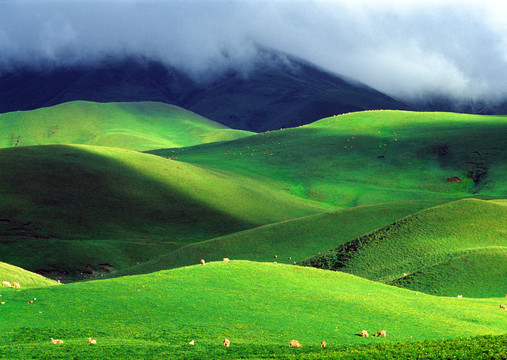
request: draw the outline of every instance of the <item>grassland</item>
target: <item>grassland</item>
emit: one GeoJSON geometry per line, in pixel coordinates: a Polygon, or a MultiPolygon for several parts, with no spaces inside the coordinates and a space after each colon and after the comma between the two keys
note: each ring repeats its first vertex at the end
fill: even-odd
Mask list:
{"type": "Polygon", "coordinates": [[[279,191],[276,183],[266,179],[248,177],[132,151],[103,147],[55,145],[0,149],[0,211],[1,253],[4,261],[30,269],[62,269],[74,262],[73,269],[103,263],[113,264],[116,268],[147,260],[182,245],[239,231],[266,224],[327,211],[329,207],[279,191]],[[91,240],[87,244],[80,240],[91,240]]]}
{"type": "Polygon", "coordinates": [[[448,203],[418,212],[382,228],[343,244],[334,249],[302,261],[300,264],[348,272],[365,278],[447,296],[458,295],[480,297],[500,296],[505,294],[505,280],[507,259],[505,253],[507,246],[507,206],[502,202],[486,201],[474,199],[466,199],[448,203]]]}
{"type": "Polygon", "coordinates": [[[211,261],[221,260],[225,257],[236,259],[292,264],[308,257],[328,250],[362,235],[383,227],[420,210],[434,206],[451,199],[437,200],[418,200],[379,204],[361,206],[288,220],[243,231],[208,240],[187,245],[140,264],[117,272],[111,275],[116,276],[147,273],[165,269],[191,265],[198,263],[201,258],[211,261]]]}
{"type": "Polygon", "coordinates": [[[347,345],[385,345],[403,342],[465,338],[472,336],[505,334],[506,311],[499,309],[500,298],[476,299],[436,297],[378,283],[343,273],[288,265],[235,261],[213,263],[109,280],[92,281],[16,292],[10,289],[2,289],[2,321],[0,325],[0,354],[9,354],[27,358],[39,353],[54,356],[100,356],[103,352],[127,358],[131,355],[160,358],[177,354],[204,359],[208,353],[216,357],[224,356],[229,350],[220,345],[225,336],[232,341],[231,351],[236,355],[259,351],[265,354],[287,346],[290,339],[298,339],[316,358],[320,352],[319,342],[326,340],[331,350],[347,345]],[[383,328],[389,335],[385,338],[363,338],[357,335],[364,329],[372,333],[383,328]],[[58,348],[49,343],[49,337],[62,338],[66,343],[58,348]],[[98,339],[97,347],[91,349],[85,340],[90,336],[98,339]],[[195,348],[187,345],[191,339],[196,341],[195,348]],[[32,304],[26,304],[32,298],[38,299],[32,304]]]}
{"type": "Polygon", "coordinates": [[[19,267],[15,266],[2,262],[0,262],[0,281],[7,281],[11,283],[16,282],[20,284],[24,288],[40,288],[40,287],[56,285],[59,284],[55,281],[40,275],[25,270],[19,267]]]}
{"type": "Polygon", "coordinates": [[[371,111],[328,118],[306,126],[254,135],[234,132],[180,109],[154,103],[100,104],[77,102],[31,112],[4,115],[1,134],[13,133],[0,150],[0,261],[0,277],[22,283],[22,290],[0,289],[0,358],[236,359],[280,359],[505,358],[507,312],[498,306],[505,303],[507,264],[507,190],[506,117],[476,116],[459,114],[371,111]],[[75,282],[61,286],[6,263],[70,280],[105,276],[98,280],[75,282]],[[363,328],[372,333],[385,328],[387,338],[358,337],[363,328]],[[290,339],[299,339],[303,349],[288,349],[290,339]],[[48,342],[49,337],[62,338],[65,343],[59,347],[48,342]],[[233,342],[229,349],[220,345],[225,336],[233,342]],[[190,266],[202,258],[207,260],[206,266],[190,266]],[[336,271],[295,266],[293,262],[336,271]],[[95,347],[86,342],[88,336],[98,339],[95,347]],[[319,345],[323,339],[330,345],[323,350],[319,345]],[[226,257],[237,261],[212,262],[226,257]],[[55,119],[63,125],[52,128],[55,119]],[[168,149],[139,152],[160,147],[168,149]]]}
{"type": "Polygon", "coordinates": [[[346,207],[393,201],[477,195],[505,198],[507,194],[505,133],[507,133],[507,116],[483,116],[448,113],[420,113],[397,111],[370,111],[343,115],[324,119],[302,127],[269,132],[229,142],[203,145],[182,149],[158,150],[151,153],[167,157],[178,157],[179,160],[246,174],[258,174],[284,183],[287,191],[295,195],[346,207]],[[447,182],[455,176],[462,182],[447,182]]]}
{"type": "Polygon", "coordinates": [[[179,107],[155,102],[119,103],[100,103],[80,101],[74,101],[54,106],[28,111],[19,111],[0,114],[0,148],[19,146],[25,146],[59,144],[83,144],[116,147],[138,151],[162,148],[190,146],[205,143],[230,140],[254,134],[249,132],[231,129],[179,107]]]}

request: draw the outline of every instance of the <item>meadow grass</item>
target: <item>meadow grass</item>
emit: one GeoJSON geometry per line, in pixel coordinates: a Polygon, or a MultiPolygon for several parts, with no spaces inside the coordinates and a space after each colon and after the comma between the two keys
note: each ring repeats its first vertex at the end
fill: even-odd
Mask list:
{"type": "MultiPolygon", "coordinates": [[[[439,354],[438,344],[446,344],[451,354],[461,354],[481,352],[504,341],[505,337],[493,337],[470,341],[471,349],[463,346],[469,337],[482,335],[497,336],[506,334],[506,311],[499,308],[500,298],[476,299],[437,297],[377,283],[345,273],[280,264],[234,261],[211,263],[142,275],[69,284],[61,286],[21,290],[1,289],[3,301],[0,326],[0,355],[10,358],[28,358],[42,356],[50,358],[89,358],[106,356],[120,358],[186,358],[288,358],[295,357],[318,358],[329,350],[331,358],[337,354],[370,356],[400,353],[407,357],[400,343],[457,339],[458,349],[452,342],[430,343],[431,354],[439,354]],[[387,331],[387,338],[363,338],[357,335],[364,329],[372,333],[382,329],[387,331]],[[303,349],[288,349],[290,339],[298,339],[303,345],[303,349]],[[63,346],[55,346],[49,342],[49,337],[64,339],[63,346]],[[97,347],[90,347],[85,340],[89,337],[97,338],[97,347]],[[220,345],[224,338],[231,339],[231,347],[227,349],[220,345]],[[319,344],[324,339],[329,345],[328,349],[320,349],[319,344]],[[195,347],[188,345],[189,340],[195,340],[195,347]],[[35,298],[33,303],[26,302],[35,298]]],[[[423,354],[425,343],[413,343],[409,348],[423,354]]],[[[503,354],[498,348],[492,347],[489,355],[503,354]]]]}
{"type": "Polygon", "coordinates": [[[334,249],[301,261],[299,264],[348,272],[365,278],[443,295],[484,296],[500,296],[505,294],[505,277],[507,273],[505,251],[507,247],[507,207],[501,202],[487,201],[475,199],[463,199],[420,211],[380,229],[343,244],[334,249]]]}
{"type": "Polygon", "coordinates": [[[507,130],[507,116],[485,116],[448,113],[423,113],[399,111],[369,111],[342,115],[324,119],[301,127],[268,132],[229,142],[203,145],[182,149],[156,150],[151,153],[167,157],[176,157],[180,160],[246,174],[259,174],[284,183],[286,191],[296,195],[345,207],[382,202],[482,194],[502,198],[507,195],[507,186],[505,179],[507,175],[505,137],[507,130]],[[457,176],[461,182],[447,182],[457,176]]]}
{"type": "Polygon", "coordinates": [[[311,256],[328,250],[362,235],[390,224],[413,213],[452,200],[446,198],[442,199],[404,201],[361,206],[304,217],[267,225],[184,246],[140,264],[110,274],[110,276],[119,276],[146,273],[166,269],[197,264],[201,258],[211,261],[221,260],[225,257],[238,260],[248,260],[291,264],[311,256]]]}
{"type": "Polygon", "coordinates": [[[0,261],[0,281],[7,281],[11,283],[16,282],[20,284],[21,288],[33,288],[47,286],[57,285],[58,282],[28,271],[16,266],[11,265],[0,261]]]}
{"type": "MultiPolygon", "coordinates": [[[[120,257],[129,265],[148,260],[158,248],[162,254],[182,245],[248,229],[257,226],[327,211],[330,207],[280,191],[276,183],[268,179],[248,177],[132,151],[107,147],[54,145],[0,149],[0,226],[3,261],[33,270],[50,266],[55,269],[73,259],[84,265],[88,262],[112,263],[120,257]],[[107,256],[107,248],[97,251],[99,246],[106,245],[108,240],[124,240],[132,246],[125,245],[107,256]],[[69,240],[93,240],[89,247],[81,242],[73,249],[69,240]],[[52,248],[59,246],[69,251],[56,251],[61,257],[52,255],[52,248]]],[[[115,241],[110,247],[117,246],[115,241]]]]}
{"type": "Polygon", "coordinates": [[[19,111],[0,114],[0,148],[19,146],[62,144],[82,144],[108,146],[136,150],[145,150],[172,147],[188,146],[217,141],[225,141],[255,134],[250,132],[231,129],[177,106],[154,102],[114,103],[100,103],[84,101],[74,101],[54,106],[27,111],[19,111]]]}

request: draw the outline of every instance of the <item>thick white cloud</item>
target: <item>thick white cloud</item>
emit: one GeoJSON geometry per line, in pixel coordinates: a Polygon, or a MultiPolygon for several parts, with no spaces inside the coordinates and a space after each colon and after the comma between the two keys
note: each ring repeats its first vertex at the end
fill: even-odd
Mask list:
{"type": "Polygon", "coordinates": [[[96,62],[111,56],[141,55],[180,67],[194,74],[204,74],[232,66],[247,71],[254,61],[261,61],[256,46],[271,48],[299,56],[337,73],[352,77],[380,90],[399,97],[416,97],[427,92],[467,98],[494,98],[507,96],[507,7],[503,1],[465,0],[398,1],[392,0],[352,0],[348,1],[302,0],[244,1],[220,0],[0,0],[0,64],[4,67],[23,64],[64,64],[96,62]]]}

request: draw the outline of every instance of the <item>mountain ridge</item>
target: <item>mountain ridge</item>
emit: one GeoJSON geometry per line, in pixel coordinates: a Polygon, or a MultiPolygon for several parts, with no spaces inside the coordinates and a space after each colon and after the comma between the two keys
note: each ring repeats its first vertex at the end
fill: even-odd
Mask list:
{"type": "Polygon", "coordinates": [[[152,60],[139,58],[111,59],[95,65],[81,65],[47,68],[17,68],[0,74],[0,113],[22,110],[31,110],[77,100],[105,102],[157,101],[179,106],[231,128],[258,132],[302,125],[336,114],[362,110],[385,109],[398,109],[411,110],[413,107],[360,83],[335,74],[303,60],[277,52],[263,51],[263,57],[247,71],[227,69],[218,74],[208,74],[199,80],[174,67],[168,66],[152,60]]]}

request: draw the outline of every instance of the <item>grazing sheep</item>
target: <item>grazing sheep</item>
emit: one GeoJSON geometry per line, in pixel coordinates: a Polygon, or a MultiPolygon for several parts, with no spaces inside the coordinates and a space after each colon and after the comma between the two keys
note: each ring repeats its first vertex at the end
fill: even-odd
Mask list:
{"type": "Polygon", "coordinates": [[[5,303],[5,301],[1,301],[3,302],[0,302],[0,305],[4,305],[5,303]]]}
{"type": "Polygon", "coordinates": [[[369,337],[369,335],[367,331],[366,330],[362,330],[361,335],[363,337],[369,337]]]}
{"type": "Polygon", "coordinates": [[[200,260],[201,265],[205,266],[203,265],[205,265],[205,260],[203,259],[200,260]]]}
{"type": "Polygon", "coordinates": [[[13,282],[12,285],[13,288],[19,289],[20,288],[20,284],[16,282],[13,282]]]}
{"type": "Polygon", "coordinates": [[[382,336],[386,337],[386,332],[385,330],[381,330],[379,331],[373,336],[378,337],[382,337],[382,336]]]}
{"type": "Polygon", "coordinates": [[[407,273],[403,273],[403,277],[405,277],[409,275],[407,273]]]}
{"type": "Polygon", "coordinates": [[[327,345],[326,341],[322,341],[321,344],[321,348],[325,348],[327,345]]]}
{"type": "Polygon", "coordinates": [[[12,287],[11,283],[7,281],[3,281],[2,284],[2,286],[7,287],[12,287]]]}
{"type": "Polygon", "coordinates": [[[295,340],[291,340],[289,344],[289,347],[302,347],[302,345],[298,342],[300,341],[295,340]]]}
{"type": "Polygon", "coordinates": [[[226,338],[225,340],[224,338],[223,344],[224,346],[229,347],[230,345],[230,340],[226,338]]]}
{"type": "Polygon", "coordinates": [[[223,261],[226,262],[230,262],[230,259],[228,258],[223,258],[223,261]]]}
{"type": "Polygon", "coordinates": [[[50,338],[51,342],[54,344],[63,344],[63,341],[60,339],[56,339],[50,338]]]}
{"type": "Polygon", "coordinates": [[[500,307],[502,309],[507,310],[507,307],[505,305],[501,304],[500,307]]]}
{"type": "Polygon", "coordinates": [[[462,295],[457,295],[457,298],[462,298],[462,295]]]}
{"type": "Polygon", "coordinates": [[[189,345],[195,345],[195,340],[191,340],[189,343],[189,345]]]}
{"type": "Polygon", "coordinates": [[[91,338],[90,336],[88,339],[89,344],[97,344],[97,341],[96,340],[91,338]]]}

